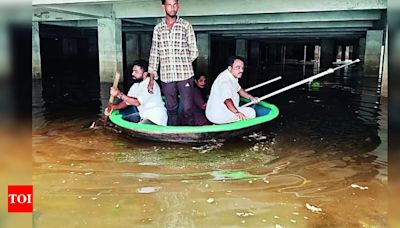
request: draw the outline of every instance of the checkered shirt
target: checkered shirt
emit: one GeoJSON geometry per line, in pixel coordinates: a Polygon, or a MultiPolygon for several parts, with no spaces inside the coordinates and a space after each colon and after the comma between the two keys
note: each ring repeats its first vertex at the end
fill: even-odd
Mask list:
{"type": "Polygon", "coordinates": [[[178,17],[176,22],[174,24],[171,32],[170,32],[164,18],[160,23],[155,26],[153,34],[152,45],[150,52],[149,65],[149,73],[154,73],[156,79],[158,79],[157,69],[160,64],[160,78],[162,82],[166,83],[185,80],[195,75],[194,74],[192,63],[198,56],[198,51],[196,43],[196,37],[193,29],[189,22],[183,19],[178,17]]]}

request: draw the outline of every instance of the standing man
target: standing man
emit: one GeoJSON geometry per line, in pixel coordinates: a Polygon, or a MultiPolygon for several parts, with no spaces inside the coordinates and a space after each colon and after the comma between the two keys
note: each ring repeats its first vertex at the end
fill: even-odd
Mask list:
{"type": "Polygon", "coordinates": [[[190,125],[194,124],[192,111],[193,101],[193,79],[194,73],[192,63],[198,56],[198,50],[196,44],[196,39],[194,31],[190,23],[177,16],[179,8],[178,0],[161,0],[162,7],[166,14],[166,16],[160,23],[155,26],[153,33],[152,45],[150,53],[149,64],[150,82],[148,88],[150,94],[153,90],[154,80],[158,79],[157,69],[160,65],[160,75],[162,90],[165,96],[170,125],[178,125],[178,93],[182,100],[184,120],[182,124],[190,125]]]}
{"type": "Polygon", "coordinates": [[[219,74],[212,86],[206,109],[206,116],[211,123],[219,124],[223,124],[256,117],[256,110],[250,107],[239,107],[240,96],[258,102],[258,98],[252,96],[242,89],[237,80],[242,77],[244,70],[245,62],[243,58],[238,56],[230,56],[227,62],[228,68],[219,74]]]}

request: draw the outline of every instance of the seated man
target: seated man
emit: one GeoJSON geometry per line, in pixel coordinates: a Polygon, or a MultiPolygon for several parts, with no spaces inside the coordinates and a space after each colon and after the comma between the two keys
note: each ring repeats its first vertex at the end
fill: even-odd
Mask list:
{"type": "MultiPolygon", "coordinates": [[[[123,119],[133,122],[148,123],[166,126],[168,118],[166,109],[161,97],[161,92],[160,88],[157,83],[154,82],[153,93],[149,93],[147,88],[149,83],[150,79],[147,72],[148,68],[148,63],[143,60],[138,60],[133,63],[132,74],[133,78],[135,82],[131,87],[127,95],[126,95],[121,92],[116,88],[112,87],[110,89],[110,94],[119,98],[121,102],[117,104],[112,106],[112,110],[115,109],[124,109],[125,114],[126,112],[128,106],[133,106],[137,107],[138,112],[132,111],[132,113],[126,114],[124,115],[123,119]]],[[[131,110],[135,110],[133,107],[131,110]]],[[[105,113],[106,115],[109,113],[105,113]]]]}
{"type": "Polygon", "coordinates": [[[250,107],[239,107],[240,96],[256,101],[257,99],[249,94],[239,86],[238,79],[243,76],[245,62],[243,58],[238,56],[232,56],[227,60],[228,68],[219,74],[212,86],[206,109],[206,116],[208,120],[216,124],[222,124],[256,117],[256,113],[254,109],[250,107]]]}

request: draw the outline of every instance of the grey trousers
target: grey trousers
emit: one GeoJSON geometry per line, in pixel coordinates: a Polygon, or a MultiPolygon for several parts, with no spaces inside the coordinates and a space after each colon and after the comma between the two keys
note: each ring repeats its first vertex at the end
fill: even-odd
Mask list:
{"type": "Polygon", "coordinates": [[[167,83],[161,82],[163,92],[166,99],[166,106],[168,114],[169,125],[175,126],[180,124],[183,125],[189,125],[189,126],[194,124],[193,115],[193,88],[194,82],[193,77],[189,78],[189,79],[181,81],[167,83]],[[180,95],[182,102],[183,114],[181,119],[179,122],[178,115],[178,107],[179,105],[178,94],[180,95]]]}

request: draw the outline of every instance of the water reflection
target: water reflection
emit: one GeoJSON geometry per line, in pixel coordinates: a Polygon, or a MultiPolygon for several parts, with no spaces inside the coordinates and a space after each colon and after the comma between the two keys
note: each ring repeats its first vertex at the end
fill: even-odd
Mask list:
{"type": "MultiPolygon", "coordinates": [[[[159,143],[125,137],[99,127],[92,129],[85,127],[99,117],[102,105],[107,99],[107,89],[95,105],[75,106],[69,103],[50,102],[42,98],[40,82],[34,82],[33,107],[33,182],[35,186],[35,225],[40,227],[77,226],[118,227],[132,226],[147,227],[270,227],[371,226],[386,227],[387,201],[386,195],[387,167],[386,147],[382,143],[386,142],[385,125],[386,106],[376,94],[376,81],[364,79],[357,69],[350,69],[323,79],[319,88],[303,88],[291,91],[273,98],[269,102],[279,105],[281,115],[262,130],[232,141],[197,146],[159,143]]],[[[268,93],[272,86],[258,93],[268,93]]],[[[295,75],[282,83],[294,80],[295,75]]]]}

